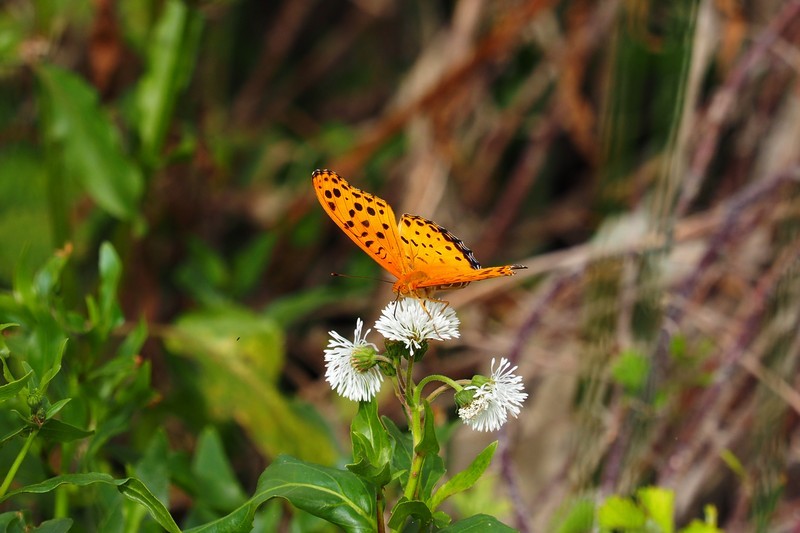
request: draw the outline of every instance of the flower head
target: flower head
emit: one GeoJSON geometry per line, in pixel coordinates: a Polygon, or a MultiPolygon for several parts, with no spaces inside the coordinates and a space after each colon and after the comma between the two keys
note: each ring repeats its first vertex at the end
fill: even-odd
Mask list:
{"type": "Polygon", "coordinates": [[[460,323],[454,310],[444,302],[429,300],[422,301],[415,298],[403,298],[389,303],[382,311],[381,315],[374,327],[387,339],[403,342],[412,355],[415,349],[420,349],[426,340],[445,340],[459,337],[458,327],[460,323]]]}
{"type": "Polygon", "coordinates": [[[354,333],[354,341],[350,341],[333,331],[329,332],[331,338],[325,351],[326,371],[326,379],[334,390],[339,394],[354,401],[368,401],[376,395],[380,388],[383,378],[374,358],[378,350],[374,344],[366,342],[365,338],[369,333],[370,329],[362,336],[363,321],[359,318],[354,333]]]}
{"type": "Polygon", "coordinates": [[[511,363],[502,357],[496,371],[494,357],[491,364],[491,377],[482,379],[483,383],[479,386],[475,385],[470,385],[464,388],[475,392],[469,404],[459,408],[458,413],[459,417],[474,430],[481,431],[496,431],[506,422],[509,412],[516,418],[519,414],[521,405],[528,395],[524,390],[521,377],[513,374],[518,366],[511,367],[511,363]]]}

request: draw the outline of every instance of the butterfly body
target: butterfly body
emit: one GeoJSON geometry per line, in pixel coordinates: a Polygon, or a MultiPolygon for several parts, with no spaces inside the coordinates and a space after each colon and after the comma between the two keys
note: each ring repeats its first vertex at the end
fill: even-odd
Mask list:
{"type": "Polygon", "coordinates": [[[516,269],[527,268],[521,265],[509,265],[498,267],[482,268],[470,249],[458,238],[440,225],[417,215],[403,214],[398,224],[391,206],[380,198],[350,185],[334,172],[327,170],[316,170],[312,176],[315,191],[322,206],[330,217],[352,240],[385,269],[397,278],[392,290],[399,295],[429,298],[437,291],[461,288],[474,281],[496,277],[512,275],[516,269]]]}

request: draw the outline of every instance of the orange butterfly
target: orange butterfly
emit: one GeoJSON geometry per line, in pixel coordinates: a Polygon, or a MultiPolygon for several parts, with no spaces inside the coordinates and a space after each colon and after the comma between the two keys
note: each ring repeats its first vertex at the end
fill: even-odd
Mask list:
{"type": "Polygon", "coordinates": [[[513,270],[528,268],[522,265],[509,265],[497,267],[482,268],[470,249],[459,239],[443,227],[420,216],[405,214],[400,219],[399,228],[392,208],[382,199],[353,187],[333,171],[325,170],[316,170],[311,174],[318,199],[329,216],[352,240],[385,269],[397,278],[392,288],[397,295],[430,298],[435,291],[461,288],[474,281],[515,274],[513,270]]]}

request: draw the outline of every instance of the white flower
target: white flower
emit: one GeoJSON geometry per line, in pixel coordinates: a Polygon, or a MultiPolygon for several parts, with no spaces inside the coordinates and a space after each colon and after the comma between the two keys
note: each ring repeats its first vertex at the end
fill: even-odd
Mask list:
{"type": "Polygon", "coordinates": [[[363,321],[359,318],[355,329],[353,342],[346,339],[334,331],[329,332],[331,338],[325,351],[326,371],[325,377],[334,391],[343,396],[354,401],[367,401],[373,398],[380,389],[383,377],[377,365],[373,364],[364,369],[365,363],[376,354],[377,349],[374,344],[366,342],[365,338],[369,334],[370,329],[362,336],[363,321]]]}
{"type": "Polygon", "coordinates": [[[460,323],[454,310],[445,302],[429,300],[422,301],[415,298],[404,298],[389,303],[383,310],[381,315],[374,327],[387,339],[403,342],[412,355],[415,349],[420,349],[424,340],[445,340],[459,337],[458,327],[460,323]]]}
{"type": "Polygon", "coordinates": [[[521,405],[528,395],[524,390],[521,377],[513,374],[518,366],[511,367],[511,363],[506,358],[501,358],[498,368],[494,370],[495,361],[493,357],[491,365],[491,376],[488,381],[479,387],[471,385],[464,388],[476,391],[470,404],[457,410],[459,417],[474,430],[481,431],[496,431],[506,422],[509,412],[516,418],[519,414],[521,405]]]}

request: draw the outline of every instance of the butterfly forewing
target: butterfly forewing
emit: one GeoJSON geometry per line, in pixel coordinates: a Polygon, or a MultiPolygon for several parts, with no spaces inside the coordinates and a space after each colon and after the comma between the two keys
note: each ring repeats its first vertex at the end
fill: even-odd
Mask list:
{"type": "Polygon", "coordinates": [[[350,185],[333,171],[323,170],[316,170],[312,176],[315,191],[322,206],[331,218],[352,240],[385,269],[398,278],[406,271],[401,263],[403,257],[397,227],[397,222],[392,209],[384,200],[350,185]]]}

